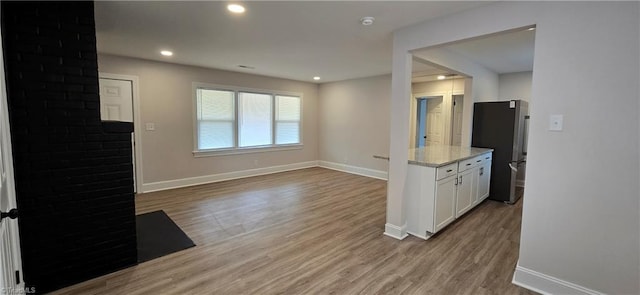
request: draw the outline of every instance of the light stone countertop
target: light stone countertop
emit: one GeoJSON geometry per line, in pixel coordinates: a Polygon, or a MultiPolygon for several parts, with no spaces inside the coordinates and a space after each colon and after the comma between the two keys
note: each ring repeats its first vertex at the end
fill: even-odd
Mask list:
{"type": "Polygon", "coordinates": [[[431,167],[439,167],[470,158],[489,152],[493,152],[493,149],[486,148],[466,147],[443,145],[436,145],[409,149],[408,162],[410,164],[431,167]]]}

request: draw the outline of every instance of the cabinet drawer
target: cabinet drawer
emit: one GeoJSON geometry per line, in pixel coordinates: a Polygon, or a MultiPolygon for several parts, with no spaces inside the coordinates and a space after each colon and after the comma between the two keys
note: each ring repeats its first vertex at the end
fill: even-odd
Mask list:
{"type": "Polygon", "coordinates": [[[486,153],[488,154],[484,154],[480,156],[482,158],[483,162],[490,161],[492,160],[492,153],[486,153]]]}
{"type": "Polygon", "coordinates": [[[482,158],[476,157],[468,159],[459,162],[458,170],[461,172],[469,169],[481,164],[482,160],[482,158]]]}
{"type": "Polygon", "coordinates": [[[457,167],[457,163],[455,163],[449,165],[437,168],[436,175],[436,180],[439,180],[447,177],[452,175],[456,175],[458,170],[457,167]]]}

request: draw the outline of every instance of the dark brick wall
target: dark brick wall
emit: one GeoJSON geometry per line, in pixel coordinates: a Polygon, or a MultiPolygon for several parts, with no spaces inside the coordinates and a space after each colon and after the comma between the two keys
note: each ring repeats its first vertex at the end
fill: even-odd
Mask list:
{"type": "Polygon", "coordinates": [[[2,29],[16,184],[17,200],[20,212],[19,223],[25,282],[39,293],[50,291],[136,264],[137,259],[131,137],[132,123],[100,122],[97,58],[93,2],[1,2],[2,29]]]}

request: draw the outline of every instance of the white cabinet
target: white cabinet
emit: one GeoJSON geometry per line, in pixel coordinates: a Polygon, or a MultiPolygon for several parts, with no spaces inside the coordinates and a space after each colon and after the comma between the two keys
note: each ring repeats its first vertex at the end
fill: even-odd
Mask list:
{"type": "Polygon", "coordinates": [[[438,231],[456,219],[456,189],[458,181],[457,174],[449,177],[436,181],[435,201],[434,220],[435,227],[433,233],[438,231]]]}
{"type": "Polygon", "coordinates": [[[490,192],[491,165],[492,165],[491,156],[489,155],[484,160],[482,164],[478,169],[478,177],[479,181],[478,186],[478,191],[476,201],[476,203],[479,203],[488,197],[490,192]]]}
{"type": "Polygon", "coordinates": [[[478,173],[474,173],[476,169],[468,169],[464,171],[459,173],[456,192],[457,190],[456,219],[472,208],[473,203],[475,199],[475,193],[477,190],[477,186],[474,182],[475,179],[477,184],[476,174],[478,173]]]}
{"type": "Polygon", "coordinates": [[[405,187],[405,194],[407,202],[407,232],[415,236],[426,239],[440,230],[473,208],[488,196],[491,164],[491,152],[475,157],[461,160],[448,165],[436,168],[418,165],[409,165],[405,187]]]}

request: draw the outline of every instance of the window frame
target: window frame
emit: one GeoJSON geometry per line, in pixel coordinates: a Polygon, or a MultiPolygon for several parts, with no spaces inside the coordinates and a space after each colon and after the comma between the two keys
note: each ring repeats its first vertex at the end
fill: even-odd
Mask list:
{"type": "Polygon", "coordinates": [[[193,152],[194,157],[203,157],[227,155],[255,153],[277,151],[295,150],[303,148],[303,122],[304,99],[302,93],[275,90],[261,89],[205,83],[201,82],[192,82],[192,88],[193,152]],[[199,128],[197,95],[198,89],[225,91],[233,92],[234,107],[233,138],[234,147],[228,148],[206,149],[199,149],[199,128]],[[239,92],[249,93],[266,94],[271,96],[271,140],[272,144],[256,146],[244,147],[239,147],[239,104],[239,92]],[[276,144],[277,135],[276,130],[277,117],[276,110],[277,101],[276,96],[285,96],[298,97],[300,101],[299,143],[285,144],[276,144]]]}

